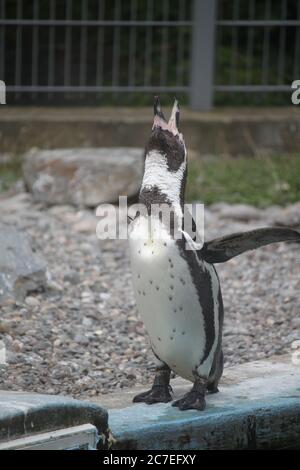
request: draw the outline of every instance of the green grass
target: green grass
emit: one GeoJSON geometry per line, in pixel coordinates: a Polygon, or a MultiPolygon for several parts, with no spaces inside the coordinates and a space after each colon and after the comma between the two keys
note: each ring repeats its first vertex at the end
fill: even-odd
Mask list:
{"type": "Polygon", "coordinates": [[[188,201],[200,200],[207,204],[223,201],[229,203],[246,203],[260,207],[264,207],[273,204],[286,205],[300,200],[300,155],[247,158],[234,158],[222,159],[217,157],[194,161],[190,161],[187,191],[187,197],[188,201]]]}
{"type": "MultiPolygon", "coordinates": [[[[207,204],[218,202],[239,203],[245,203],[261,207],[275,204],[286,205],[300,200],[300,154],[296,155],[279,155],[270,157],[242,158],[223,158],[213,157],[190,161],[187,191],[187,197],[188,201],[200,200],[207,204]]],[[[21,175],[20,159],[15,159],[11,162],[6,164],[0,164],[0,192],[8,189],[21,175]]]]}
{"type": "Polygon", "coordinates": [[[7,163],[0,163],[0,192],[8,190],[14,182],[16,182],[21,176],[22,175],[21,166],[20,160],[17,158],[13,158],[11,162],[7,163]]]}

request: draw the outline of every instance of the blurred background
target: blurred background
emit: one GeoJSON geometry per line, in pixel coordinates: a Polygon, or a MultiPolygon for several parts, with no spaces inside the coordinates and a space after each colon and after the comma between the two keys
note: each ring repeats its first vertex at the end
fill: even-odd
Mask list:
{"type": "Polygon", "coordinates": [[[9,104],[88,105],[116,104],[147,105],[152,102],[152,94],[160,92],[178,96],[181,102],[199,110],[208,109],[215,105],[287,105],[292,81],[300,76],[300,5],[299,0],[132,0],[31,0],[0,0],[0,76],[6,81],[9,104]]]}

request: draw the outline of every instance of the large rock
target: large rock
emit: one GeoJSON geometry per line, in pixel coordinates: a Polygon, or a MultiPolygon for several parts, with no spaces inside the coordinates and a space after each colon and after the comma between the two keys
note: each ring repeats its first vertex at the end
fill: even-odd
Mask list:
{"type": "Polygon", "coordinates": [[[211,206],[212,210],[219,213],[219,218],[224,219],[228,219],[240,221],[245,222],[252,220],[258,220],[262,218],[262,212],[258,209],[250,205],[246,204],[236,204],[218,203],[211,206]]]}
{"type": "Polygon", "coordinates": [[[46,264],[43,258],[32,251],[30,239],[22,233],[16,230],[14,227],[0,223],[0,306],[12,301],[23,301],[27,293],[33,291],[37,290],[46,285],[46,264]]]}
{"type": "Polygon", "coordinates": [[[23,169],[25,181],[29,190],[33,193],[35,200],[49,204],[73,204],[77,206],[94,207],[101,203],[108,202],[116,202],[120,195],[133,196],[138,192],[143,174],[143,153],[141,149],[135,148],[79,148],[75,149],[33,150],[26,154],[23,169]]]}
{"type": "Polygon", "coordinates": [[[280,210],[277,214],[273,219],[273,223],[276,225],[291,227],[296,228],[300,228],[300,202],[298,202],[294,204],[280,210]]]}

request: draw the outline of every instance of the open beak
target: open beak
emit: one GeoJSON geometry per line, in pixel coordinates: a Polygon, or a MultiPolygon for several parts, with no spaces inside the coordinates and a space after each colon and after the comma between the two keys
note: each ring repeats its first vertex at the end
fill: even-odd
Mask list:
{"type": "Polygon", "coordinates": [[[179,116],[180,112],[179,111],[179,107],[177,99],[175,99],[174,104],[172,110],[171,116],[169,120],[168,125],[174,134],[178,134],[179,132],[178,128],[179,126],[179,116]]]}
{"type": "Polygon", "coordinates": [[[153,125],[152,129],[159,128],[171,132],[174,136],[178,136],[183,143],[183,137],[181,133],[180,134],[178,128],[179,124],[179,113],[180,115],[179,107],[177,99],[175,99],[170,118],[168,122],[166,120],[162,111],[160,101],[158,96],[155,96],[154,103],[154,118],[153,125]]]}

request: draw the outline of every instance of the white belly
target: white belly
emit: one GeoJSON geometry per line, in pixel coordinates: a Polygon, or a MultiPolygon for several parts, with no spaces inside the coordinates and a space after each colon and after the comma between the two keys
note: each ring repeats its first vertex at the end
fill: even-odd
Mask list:
{"type": "MultiPolygon", "coordinates": [[[[180,255],[179,250],[174,240],[166,233],[164,238],[154,240],[144,237],[139,238],[134,231],[130,237],[130,248],[134,288],[139,312],[144,322],[151,340],[152,347],[157,356],[179,375],[193,382],[193,373],[198,367],[204,354],[205,342],[204,320],[196,289],[194,285],[186,262],[180,255]]],[[[210,363],[207,372],[209,373],[210,363]]],[[[133,230],[141,230],[137,228],[133,230]]]]}

